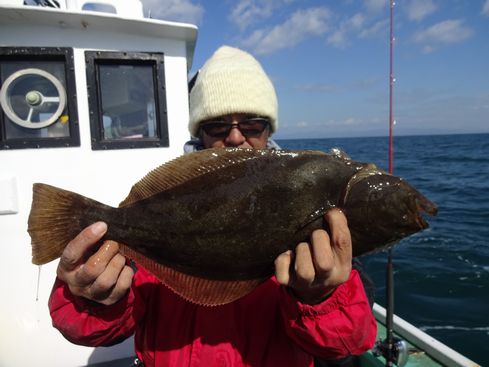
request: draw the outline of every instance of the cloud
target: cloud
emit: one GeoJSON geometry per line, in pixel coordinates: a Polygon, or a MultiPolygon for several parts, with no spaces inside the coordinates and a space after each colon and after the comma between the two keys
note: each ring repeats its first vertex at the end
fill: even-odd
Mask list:
{"type": "Polygon", "coordinates": [[[354,125],[358,123],[357,119],[356,119],[353,117],[349,117],[345,119],[342,123],[344,125],[354,125]]]}
{"type": "Polygon", "coordinates": [[[286,122],[283,118],[281,127],[275,136],[276,139],[292,139],[315,138],[332,138],[343,137],[366,136],[385,136],[387,131],[386,124],[386,117],[373,115],[369,116],[362,115],[356,116],[346,114],[332,118],[317,118],[310,121],[306,121],[301,119],[295,120],[293,119],[286,122]]]}
{"type": "Polygon", "coordinates": [[[340,48],[344,48],[348,45],[347,36],[349,33],[356,32],[364,26],[365,20],[365,16],[359,13],[358,13],[349,18],[346,20],[342,21],[335,31],[327,37],[327,43],[336,47],[340,48]]]}
{"type": "Polygon", "coordinates": [[[386,8],[388,4],[388,0],[366,0],[365,2],[365,6],[368,12],[371,13],[378,13],[382,11],[386,8]]]}
{"type": "Polygon", "coordinates": [[[408,19],[418,21],[420,21],[427,16],[437,10],[436,6],[432,0],[412,0],[407,2],[406,10],[408,19]]]}
{"type": "Polygon", "coordinates": [[[142,0],[145,15],[153,18],[160,19],[184,22],[195,24],[199,24],[201,21],[203,16],[204,10],[202,6],[198,4],[194,4],[191,0],[142,0]]]}
{"type": "Polygon", "coordinates": [[[384,35],[388,34],[390,21],[389,19],[386,19],[378,21],[371,26],[362,30],[359,34],[360,39],[361,38],[372,38],[380,34],[384,35]]]}
{"type": "Polygon", "coordinates": [[[228,20],[233,23],[242,31],[249,27],[251,25],[257,22],[268,18],[273,15],[275,10],[295,0],[241,0],[236,2],[229,15],[228,20]]]}
{"type": "Polygon", "coordinates": [[[424,47],[423,45],[422,51],[423,49],[423,53],[427,54],[431,53],[435,51],[435,48],[434,47],[429,45],[425,45],[424,47]]]}
{"type": "Polygon", "coordinates": [[[242,0],[237,2],[232,10],[228,18],[229,20],[242,30],[246,29],[246,28],[257,20],[257,18],[261,18],[261,19],[269,17],[273,11],[272,2],[267,2],[260,7],[255,1],[251,0],[242,0]]]}
{"type": "Polygon", "coordinates": [[[469,38],[473,35],[473,30],[470,28],[464,25],[463,20],[457,19],[459,20],[446,20],[438,23],[430,27],[415,33],[414,38],[415,42],[423,45],[425,52],[431,52],[439,45],[456,43],[461,42],[469,38]]]}
{"type": "Polygon", "coordinates": [[[397,101],[398,106],[396,114],[401,121],[399,128],[404,130],[408,129],[407,124],[412,125],[415,129],[438,133],[457,132],[488,132],[487,117],[489,99],[487,94],[460,94],[460,90],[446,89],[427,89],[423,87],[419,87],[414,89],[405,91],[398,93],[397,101]],[[406,122],[402,125],[402,120],[406,122]]]}
{"type": "Polygon", "coordinates": [[[315,83],[309,83],[300,85],[295,89],[306,92],[311,92],[318,93],[316,92],[324,93],[328,93],[337,92],[338,88],[334,85],[314,82],[315,83]]]}
{"type": "Polygon", "coordinates": [[[316,7],[296,11],[285,22],[270,29],[259,29],[255,31],[246,39],[242,42],[245,47],[252,48],[256,54],[269,54],[281,49],[293,47],[305,39],[311,36],[318,36],[324,34],[329,28],[328,22],[331,16],[331,12],[326,7],[316,7]]]}
{"type": "Polygon", "coordinates": [[[334,93],[355,92],[369,90],[376,87],[379,83],[383,81],[383,78],[375,76],[367,78],[353,81],[353,82],[341,85],[337,85],[325,83],[315,82],[306,83],[299,85],[294,89],[304,92],[323,93],[334,93]]]}
{"type": "Polygon", "coordinates": [[[489,0],[486,0],[483,6],[483,8],[481,13],[484,15],[489,16],[489,0]]]}
{"type": "Polygon", "coordinates": [[[371,38],[375,37],[380,34],[388,34],[389,19],[379,20],[372,24],[370,24],[375,17],[370,16],[359,13],[341,22],[327,38],[327,44],[343,49],[349,45],[348,38],[353,34],[362,39],[371,38]]]}

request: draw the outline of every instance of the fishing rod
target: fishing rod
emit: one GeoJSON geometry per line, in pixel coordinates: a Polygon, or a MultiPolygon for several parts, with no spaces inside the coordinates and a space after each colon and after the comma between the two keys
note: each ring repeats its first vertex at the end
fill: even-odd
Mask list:
{"type": "MultiPolygon", "coordinates": [[[[386,293],[387,311],[386,318],[387,340],[387,345],[386,366],[392,366],[394,359],[394,343],[393,326],[394,304],[394,285],[392,246],[388,251],[388,258],[386,276],[386,293]]],[[[390,174],[393,174],[393,102],[393,85],[394,81],[393,72],[393,57],[394,35],[393,27],[394,19],[393,13],[395,4],[394,0],[390,0],[390,38],[389,42],[390,46],[389,59],[390,59],[389,66],[389,163],[388,168],[390,174]]]]}
{"type": "MultiPolygon", "coordinates": [[[[374,348],[375,355],[382,355],[385,359],[385,367],[391,367],[395,365],[401,367],[407,363],[408,356],[407,351],[407,344],[404,340],[394,337],[393,325],[394,309],[394,288],[393,253],[392,246],[388,251],[388,255],[386,273],[386,338],[382,341],[377,342],[374,348]]],[[[389,133],[388,156],[388,169],[390,174],[393,174],[393,126],[395,122],[393,118],[393,86],[395,79],[393,76],[393,59],[394,35],[394,8],[395,4],[394,0],[390,0],[390,25],[389,80],[389,133]]]]}

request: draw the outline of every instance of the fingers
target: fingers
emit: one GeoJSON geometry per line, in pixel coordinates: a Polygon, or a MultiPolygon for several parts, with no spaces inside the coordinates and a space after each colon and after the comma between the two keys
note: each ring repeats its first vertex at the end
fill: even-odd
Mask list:
{"type": "Polygon", "coordinates": [[[278,256],[275,262],[276,278],[280,284],[290,287],[300,300],[312,304],[322,301],[340,285],[348,280],[351,271],[352,251],[351,237],[346,218],[340,209],[331,209],[323,216],[330,227],[330,234],[321,229],[313,231],[310,239],[310,243],[302,242],[297,245],[294,251],[288,251],[278,256]]]}
{"type": "Polygon", "coordinates": [[[316,273],[314,267],[313,258],[309,244],[305,242],[301,242],[303,243],[299,243],[295,250],[296,256],[294,267],[295,274],[296,278],[296,287],[301,288],[308,287],[314,282],[316,273]]]}
{"type": "Polygon", "coordinates": [[[312,236],[311,245],[305,242],[299,243],[296,247],[294,252],[289,250],[279,255],[275,261],[275,268],[277,281],[281,284],[291,286],[295,288],[301,288],[308,287],[318,280],[322,274],[328,274],[333,264],[333,260],[329,258],[331,253],[329,245],[329,237],[325,231],[319,230],[314,232],[312,236]],[[317,238],[322,238],[318,242],[317,238]]]}
{"type": "Polygon", "coordinates": [[[111,263],[114,259],[123,265],[125,264],[125,258],[119,254],[119,246],[117,242],[111,241],[106,241],[93,255],[89,257],[85,263],[80,267],[78,272],[76,272],[76,280],[79,285],[86,285],[91,283],[105,271],[109,266],[108,270],[112,270],[115,268],[114,263],[110,268],[111,263]]]}
{"type": "Polygon", "coordinates": [[[112,289],[117,282],[120,274],[125,266],[125,259],[122,255],[118,254],[114,256],[109,262],[106,267],[100,270],[100,272],[90,274],[95,277],[85,284],[91,284],[89,288],[91,293],[94,298],[106,298],[109,294],[112,289]]]}
{"type": "Polygon", "coordinates": [[[134,270],[129,266],[125,266],[119,277],[115,288],[110,297],[116,301],[117,301],[125,295],[127,291],[131,286],[134,275],[134,270]]]}
{"type": "Polygon", "coordinates": [[[337,261],[342,264],[351,264],[352,256],[352,246],[351,237],[346,217],[340,209],[333,208],[326,213],[324,217],[328,224],[331,231],[331,244],[332,250],[337,258],[337,261]]]}
{"type": "Polygon", "coordinates": [[[122,263],[118,257],[114,258],[110,265],[96,280],[87,291],[91,299],[103,304],[108,305],[115,303],[124,296],[131,285],[134,272],[131,267],[125,265],[125,260],[122,255],[118,255],[123,258],[122,263]]]}
{"type": "Polygon", "coordinates": [[[99,251],[90,257],[87,263],[81,265],[79,269],[73,272],[68,274],[66,282],[74,295],[79,296],[107,305],[113,304],[123,297],[131,285],[134,272],[126,263],[125,257],[117,252],[112,258],[105,260],[100,260],[101,256],[113,253],[114,249],[119,249],[118,244],[109,240],[110,243],[103,245],[99,251]],[[99,261],[93,260],[99,258],[99,261]],[[105,266],[99,265],[105,263],[105,266]],[[98,264],[90,264],[96,262],[98,264]]]}
{"type": "Polygon", "coordinates": [[[71,271],[75,269],[82,261],[91,248],[103,237],[107,230],[107,225],[103,222],[97,222],[87,227],[74,238],[66,247],[61,256],[59,266],[62,270],[71,271]]]}
{"type": "Polygon", "coordinates": [[[114,241],[106,241],[97,249],[97,245],[107,230],[107,225],[102,222],[97,222],[86,228],[68,244],[61,257],[57,272],[58,277],[66,283],[73,295],[86,298],[107,305],[115,303],[124,296],[131,285],[134,272],[126,263],[125,257],[119,253],[119,244],[114,241]]]}
{"type": "Polygon", "coordinates": [[[313,253],[313,260],[315,269],[318,277],[322,279],[327,277],[333,268],[335,263],[334,254],[330,242],[330,238],[326,231],[322,230],[317,230],[312,233],[311,238],[311,246],[313,253]]]}
{"type": "Polygon", "coordinates": [[[292,251],[289,250],[281,254],[276,258],[275,263],[275,272],[276,278],[279,284],[286,286],[290,285],[291,281],[290,276],[290,268],[292,261],[292,251]]]}
{"type": "Polygon", "coordinates": [[[296,297],[305,303],[313,304],[321,302],[336,287],[331,285],[328,280],[330,272],[329,265],[334,261],[327,259],[320,259],[316,262],[314,253],[324,246],[329,247],[329,239],[325,231],[319,230],[317,232],[325,232],[312,234],[311,244],[304,242],[298,244],[294,252],[289,251],[279,256],[276,261],[276,273],[277,281],[281,284],[289,287],[293,292],[296,297]],[[322,240],[326,240],[326,243],[319,244],[315,243],[318,237],[322,240]],[[322,263],[322,266],[328,269],[322,269],[314,264],[322,263]]]}

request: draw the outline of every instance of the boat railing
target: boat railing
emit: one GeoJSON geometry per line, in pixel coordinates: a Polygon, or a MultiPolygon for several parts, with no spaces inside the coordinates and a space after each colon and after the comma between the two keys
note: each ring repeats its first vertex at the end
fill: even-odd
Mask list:
{"type": "MultiPolygon", "coordinates": [[[[477,363],[471,360],[424,332],[419,328],[409,323],[398,316],[394,315],[393,322],[393,328],[394,332],[430,356],[441,363],[441,365],[451,367],[481,367],[477,363]]],[[[381,323],[385,325],[386,321],[386,309],[378,304],[374,304],[373,311],[375,318],[381,323]]]]}

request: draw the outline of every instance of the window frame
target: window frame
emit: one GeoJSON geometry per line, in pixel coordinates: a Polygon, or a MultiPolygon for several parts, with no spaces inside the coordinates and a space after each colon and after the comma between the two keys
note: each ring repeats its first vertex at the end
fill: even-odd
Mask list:
{"type": "Polygon", "coordinates": [[[126,149],[141,148],[164,147],[169,147],[169,136],[166,97],[165,75],[164,64],[164,53],[154,52],[126,52],[100,51],[86,50],[85,55],[87,82],[92,150],[126,149]],[[104,134],[100,78],[99,69],[99,65],[152,65],[155,110],[156,137],[152,138],[147,137],[132,139],[104,139],[104,134]]]}
{"type": "Polygon", "coordinates": [[[0,47],[0,72],[2,67],[2,62],[7,61],[17,61],[22,62],[27,61],[46,62],[53,61],[62,62],[64,66],[65,80],[64,79],[67,98],[66,101],[69,118],[69,136],[65,137],[45,137],[7,138],[6,133],[6,115],[0,107],[0,150],[35,148],[80,147],[79,120],[78,115],[76,85],[74,66],[74,54],[72,48],[64,47],[0,47]]]}

